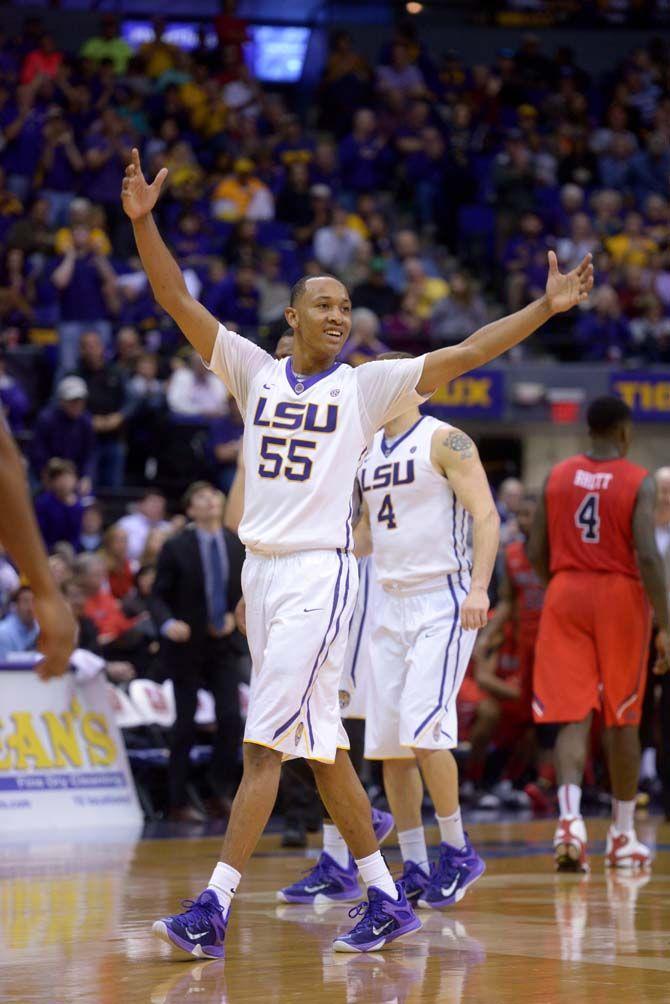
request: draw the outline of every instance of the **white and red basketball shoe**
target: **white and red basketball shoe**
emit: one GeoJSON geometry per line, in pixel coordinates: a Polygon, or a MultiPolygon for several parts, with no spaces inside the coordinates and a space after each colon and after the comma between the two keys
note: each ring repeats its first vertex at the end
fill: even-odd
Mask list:
{"type": "Polygon", "coordinates": [[[582,817],[573,816],[560,818],[553,838],[554,856],[557,871],[564,872],[586,873],[590,871],[587,859],[587,836],[584,821],[582,817]]]}
{"type": "Polygon", "coordinates": [[[605,862],[606,867],[630,870],[647,869],[651,864],[651,853],[649,848],[638,840],[634,830],[628,833],[618,832],[612,824],[608,831],[606,843],[605,862]]]}

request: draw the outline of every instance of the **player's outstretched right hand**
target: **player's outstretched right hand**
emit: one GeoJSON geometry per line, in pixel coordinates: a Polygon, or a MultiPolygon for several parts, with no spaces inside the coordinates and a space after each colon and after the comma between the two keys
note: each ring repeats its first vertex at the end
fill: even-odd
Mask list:
{"type": "Polygon", "coordinates": [[[124,210],[130,219],[134,221],[142,218],[152,211],[158,199],[163,184],[168,173],[167,168],[161,168],[151,185],[147,182],[142,172],[138,149],[133,147],[131,157],[131,162],[126,168],[122,186],[121,198],[124,210]]]}
{"type": "Polygon", "coordinates": [[[77,641],[77,626],[69,606],[60,592],[55,587],[43,593],[36,592],[34,602],[36,619],[40,627],[37,648],[44,655],[44,659],[36,667],[36,672],[44,680],[63,675],[69,668],[70,658],[77,641]]]}

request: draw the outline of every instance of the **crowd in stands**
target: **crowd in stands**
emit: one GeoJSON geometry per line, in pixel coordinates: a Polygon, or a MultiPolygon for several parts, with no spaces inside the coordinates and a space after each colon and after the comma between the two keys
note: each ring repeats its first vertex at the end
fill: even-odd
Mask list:
{"type": "Polygon", "coordinates": [[[547,248],[556,247],[561,266],[571,268],[587,250],[594,254],[600,287],[578,315],[549,326],[524,352],[570,360],[666,362],[670,359],[670,81],[667,43],[657,39],[633,51],[603,79],[577,64],[568,47],[547,55],[536,36],[523,36],[516,50],[501,49],[488,62],[467,66],[456,51],[432,51],[418,40],[413,23],[401,23],[371,66],[345,31],[334,33],[319,86],[303,119],[291,110],[291,96],[253,80],[241,53],[245,24],[234,17],[218,48],[207,48],[204,25],[199,46],[190,54],[165,41],[162,19],[154,20],[154,39],[133,52],[112,15],[103,15],[99,32],[75,52],[61,50],[36,19],[28,19],[20,38],[0,37],[0,398],[15,432],[37,431],[31,457],[37,480],[50,456],[73,459],[83,483],[115,488],[123,484],[129,433],[140,430],[149,453],[165,415],[219,421],[206,455],[226,488],[240,428],[223,391],[196,359],[179,351],[180,336],[150,295],[119,200],[120,181],[132,147],[138,145],[148,175],[167,164],[170,172],[158,210],[159,221],[194,293],[227,325],[272,348],[282,329],[288,290],[299,274],[329,270],[348,283],[358,313],[345,357],[360,362],[383,347],[414,352],[457,341],[491,317],[523,306],[543,288],[547,248]],[[24,343],[41,347],[43,379],[26,389],[12,366],[13,351],[24,343]],[[79,457],[64,457],[56,448],[75,426],[79,457]],[[79,376],[79,398],[61,379],[79,376]]]}
{"type": "MultiPolygon", "coordinates": [[[[90,496],[82,498],[76,493],[77,473],[73,461],[53,458],[47,464],[44,490],[37,495],[35,505],[39,525],[50,553],[49,561],[54,578],[65,593],[78,619],[80,628],[79,646],[103,656],[113,664],[119,660],[124,662],[123,681],[141,674],[162,679],[158,656],[158,626],[151,622],[146,604],[155,576],[156,561],[165,540],[184,526],[185,518],[181,514],[166,520],[166,499],[157,489],[148,489],[136,504],[133,511],[106,527],[102,505],[90,496]]],[[[4,552],[0,554],[0,660],[12,653],[31,649],[38,634],[32,604],[27,597],[32,591],[21,583],[15,569],[4,552]],[[26,628],[25,638],[21,633],[21,624],[26,628]]],[[[114,665],[109,675],[116,680],[114,665]]]]}

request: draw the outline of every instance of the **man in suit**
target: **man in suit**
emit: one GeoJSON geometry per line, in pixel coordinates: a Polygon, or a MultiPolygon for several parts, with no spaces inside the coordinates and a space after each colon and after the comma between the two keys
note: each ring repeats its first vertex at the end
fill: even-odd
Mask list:
{"type": "Polygon", "coordinates": [[[207,482],[197,481],[185,492],[183,508],[190,522],[184,529],[166,541],[160,555],[149,607],[161,636],[165,668],[174,685],[176,716],[172,741],[169,775],[171,818],[177,821],[200,822],[205,818],[188,800],[187,787],[190,751],[193,741],[198,688],[203,686],[213,692],[216,708],[217,730],[211,767],[211,780],[215,794],[208,806],[214,815],[227,815],[238,779],[238,753],[241,736],[241,724],[236,666],[238,656],[231,636],[235,629],[233,612],[241,594],[241,571],[245,552],[236,535],[222,527],[221,495],[207,482]]]}

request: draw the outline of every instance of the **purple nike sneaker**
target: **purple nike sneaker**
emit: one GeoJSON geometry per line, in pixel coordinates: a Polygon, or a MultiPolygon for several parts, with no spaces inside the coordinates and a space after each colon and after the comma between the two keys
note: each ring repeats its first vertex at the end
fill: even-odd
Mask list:
{"type": "Polygon", "coordinates": [[[446,843],[440,844],[440,857],[434,868],[429,886],[418,902],[418,907],[443,908],[458,902],[463,898],[468,887],[481,877],[485,870],[484,862],[474,849],[467,836],[465,846],[459,850],[446,843]]]}
{"type": "Polygon", "coordinates": [[[357,876],[357,870],[350,854],[348,868],[342,868],[327,852],[322,852],[315,866],[301,879],[292,885],[281,890],[276,894],[279,901],[289,903],[318,903],[326,900],[333,901],[354,902],[362,898],[357,876]]]}
{"type": "Polygon", "coordinates": [[[426,891],[431,881],[431,875],[429,871],[424,871],[419,865],[412,861],[405,861],[403,868],[402,882],[404,886],[407,899],[413,905],[419,901],[426,891]]]}
{"type": "Polygon", "coordinates": [[[360,904],[348,912],[351,918],[363,915],[350,932],[336,939],[333,943],[333,950],[343,952],[370,952],[379,951],[391,942],[419,930],[422,925],[407,899],[402,883],[396,883],[398,897],[396,901],[381,890],[373,886],[368,887],[368,901],[360,904]]]}
{"type": "Polygon", "coordinates": [[[373,807],[371,811],[372,823],[377,841],[381,845],[393,830],[395,823],[393,816],[391,813],[376,809],[373,807]]]}
{"type": "Polygon", "coordinates": [[[181,904],[187,908],[184,913],[164,918],[153,923],[153,932],[165,942],[197,958],[224,958],[224,943],[227,921],[215,893],[209,889],[205,889],[196,900],[186,900],[181,904]]]}

